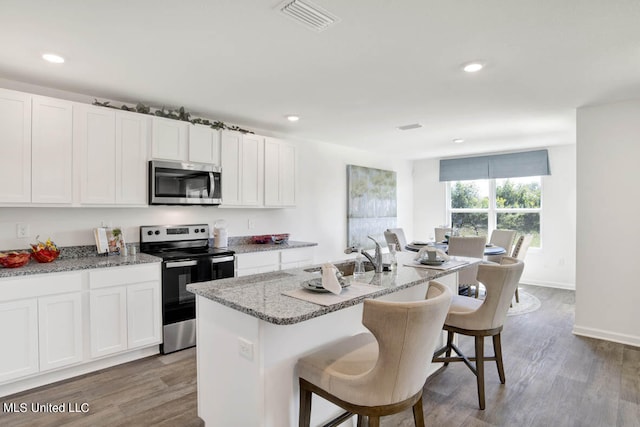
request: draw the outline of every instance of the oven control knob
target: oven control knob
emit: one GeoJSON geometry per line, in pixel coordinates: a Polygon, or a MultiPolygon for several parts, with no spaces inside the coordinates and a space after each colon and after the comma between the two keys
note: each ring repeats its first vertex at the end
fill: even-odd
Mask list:
{"type": "Polygon", "coordinates": [[[199,233],[199,229],[195,228],[197,229],[194,229],[195,234],[196,233],[199,233]]]}
{"type": "Polygon", "coordinates": [[[157,229],[154,233],[155,235],[159,235],[160,233],[159,229],[158,231],[157,229]]]}
{"type": "Polygon", "coordinates": [[[202,227],[200,230],[201,233],[204,233],[205,231],[204,227],[203,229],[202,227]]]}
{"type": "Polygon", "coordinates": [[[153,235],[153,231],[150,230],[146,233],[149,235],[153,235]]]}

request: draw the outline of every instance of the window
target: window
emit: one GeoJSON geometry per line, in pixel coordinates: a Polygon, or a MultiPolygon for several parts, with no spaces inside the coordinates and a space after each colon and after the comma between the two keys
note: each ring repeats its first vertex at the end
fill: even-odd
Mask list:
{"type": "Polygon", "coordinates": [[[460,181],[450,181],[448,185],[449,205],[449,217],[457,232],[463,236],[472,235],[489,236],[494,229],[506,229],[517,230],[516,238],[524,234],[533,234],[534,238],[531,247],[541,247],[540,228],[541,206],[542,197],[541,178],[537,176],[515,178],[460,181]]]}

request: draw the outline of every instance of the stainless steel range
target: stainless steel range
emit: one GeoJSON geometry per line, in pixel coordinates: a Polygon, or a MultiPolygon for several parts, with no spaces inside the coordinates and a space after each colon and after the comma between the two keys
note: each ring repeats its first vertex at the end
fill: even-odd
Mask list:
{"type": "Polygon", "coordinates": [[[161,225],[140,227],[140,248],[142,252],[162,258],[162,297],[163,343],[160,349],[163,354],[194,346],[196,342],[195,325],[195,295],[186,290],[187,284],[226,278],[234,276],[234,252],[226,249],[208,247],[209,226],[205,224],[194,224],[192,225],[161,225]]]}

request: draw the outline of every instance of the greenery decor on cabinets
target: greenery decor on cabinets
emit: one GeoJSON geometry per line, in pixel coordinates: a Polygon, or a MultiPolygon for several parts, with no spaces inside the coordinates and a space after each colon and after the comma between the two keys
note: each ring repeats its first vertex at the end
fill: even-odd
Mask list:
{"type": "Polygon", "coordinates": [[[165,110],[164,106],[160,109],[153,111],[150,107],[138,102],[135,107],[130,107],[123,104],[121,107],[111,105],[109,101],[101,102],[96,99],[94,99],[93,105],[129,111],[171,119],[189,122],[195,124],[205,125],[217,130],[226,130],[237,131],[243,133],[254,133],[252,132],[234,125],[228,125],[220,121],[211,121],[207,119],[197,118],[191,118],[191,114],[182,107],[177,110],[165,110]]]}

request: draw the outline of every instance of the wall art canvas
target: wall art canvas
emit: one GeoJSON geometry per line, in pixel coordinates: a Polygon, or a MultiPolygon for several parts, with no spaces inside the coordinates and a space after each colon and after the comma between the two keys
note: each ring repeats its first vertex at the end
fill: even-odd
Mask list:
{"type": "Polygon", "coordinates": [[[347,234],[348,245],[368,249],[375,248],[374,243],[366,237],[371,234],[384,248],[385,242],[383,233],[388,228],[396,228],[397,220],[397,195],[396,172],[352,165],[347,165],[347,234]]]}

